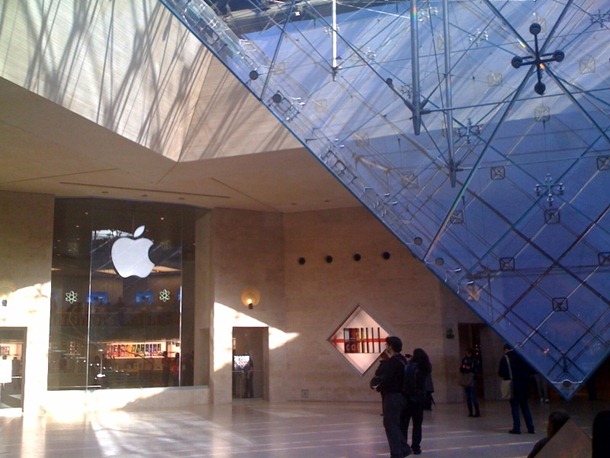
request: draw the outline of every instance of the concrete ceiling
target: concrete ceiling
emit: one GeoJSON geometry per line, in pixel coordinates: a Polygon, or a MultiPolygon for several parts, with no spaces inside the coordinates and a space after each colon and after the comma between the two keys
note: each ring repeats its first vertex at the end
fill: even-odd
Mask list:
{"type": "Polygon", "coordinates": [[[90,197],[185,204],[205,208],[217,207],[277,212],[309,211],[358,206],[358,202],[308,151],[300,147],[254,154],[176,162],[125,138],[54,103],[4,79],[0,79],[0,190],[51,194],[58,197],[90,197]]]}

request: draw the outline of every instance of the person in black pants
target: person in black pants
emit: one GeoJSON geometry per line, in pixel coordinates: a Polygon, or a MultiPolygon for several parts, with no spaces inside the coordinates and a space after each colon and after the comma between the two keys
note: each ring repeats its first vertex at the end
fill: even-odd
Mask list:
{"type": "Polygon", "coordinates": [[[606,410],[597,413],[594,419],[592,427],[592,458],[607,458],[610,454],[610,410],[606,410]]]}
{"type": "Polygon", "coordinates": [[[471,377],[471,385],[463,385],[465,394],[469,417],[480,417],[480,409],[477,397],[477,376],[480,372],[480,364],[478,359],[476,358],[472,349],[468,349],[466,352],[464,357],[461,362],[460,371],[461,374],[469,374],[471,377]]]}
{"type": "Polygon", "coordinates": [[[505,355],[501,358],[498,371],[498,375],[504,380],[512,380],[512,396],[510,402],[513,426],[509,433],[512,434],[521,434],[519,409],[523,415],[528,433],[534,434],[535,430],[530,410],[528,404],[528,399],[530,384],[530,379],[534,373],[530,366],[513,349],[511,345],[505,343],[504,347],[505,355]]]}
{"type": "Polygon", "coordinates": [[[382,397],[383,424],[390,449],[390,458],[402,458],[411,454],[411,450],[407,442],[401,420],[404,416],[406,400],[402,392],[404,367],[407,363],[406,358],[401,354],[402,348],[402,341],[397,336],[388,336],[386,340],[386,352],[389,359],[378,367],[375,378],[371,382],[371,386],[381,393],[382,397]]]}
{"type": "Polygon", "coordinates": [[[428,356],[424,350],[420,348],[415,348],[411,359],[409,360],[409,364],[416,366],[418,370],[417,381],[415,381],[414,394],[410,396],[406,399],[406,406],[401,423],[405,436],[408,440],[408,430],[410,421],[412,420],[411,451],[416,455],[421,454],[422,429],[426,395],[425,380],[427,379],[431,380],[432,367],[428,356]]]}

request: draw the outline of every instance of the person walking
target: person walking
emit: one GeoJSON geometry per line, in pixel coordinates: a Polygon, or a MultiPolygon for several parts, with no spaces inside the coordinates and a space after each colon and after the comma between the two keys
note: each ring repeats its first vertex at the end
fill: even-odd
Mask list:
{"type": "Polygon", "coordinates": [[[414,455],[421,455],[422,428],[424,411],[426,399],[426,384],[433,385],[431,375],[432,371],[432,367],[428,356],[424,350],[420,348],[415,348],[412,357],[409,362],[410,369],[406,371],[406,377],[413,373],[413,380],[411,393],[407,395],[406,406],[402,422],[405,437],[408,439],[408,433],[409,425],[412,419],[411,449],[414,455]]]}
{"type": "Polygon", "coordinates": [[[501,359],[499,364],[498,375],[504,380],[512,380],[512,395],[509,400],[512,415],[513,425],[509,432],[511,434],[521,434],[519,409],[524,418],[528,433],[534,434],[535,430],[530,410],[528,404],[529,384],[533,371],[527,362],[520,357],[513,349],[511,345],[505,343],[504,348],[505,355],[501,359]]]}
{"type": "Polygon", "coordinates": [[[385,339],[386,351],[389,360],[380,365],[376,373],[375,382],[370,385],[382,394],[382,407],[383,423],[390,450],[390,458],[404,458],[412,453],[404,434],[405,430],[401,422],[404,417],[406,401],[402,391],[403,387],[404,371],[407,360],[401,353],[403,345],[401,339],[395,336],[389,336],[385,339]]]}
{"type": "Polygon", "coordinates": [[[467,405],[469,417],[480,417],[480,409],[477,397],[477,377],[480,373],[480,362],[475,356],[473,349],[467,349],[461,362],[460,371],[461,376],[460,383],[463,388],[467,405]]]}

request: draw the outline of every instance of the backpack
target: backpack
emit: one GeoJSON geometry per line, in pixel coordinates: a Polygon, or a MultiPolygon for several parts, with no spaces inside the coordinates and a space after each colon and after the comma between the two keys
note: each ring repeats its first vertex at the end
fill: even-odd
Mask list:
{"type": "Polygon", "coordinates": [[[419,369],[416,364],[409,363],[404,366],[403,385],[402,391],[409,402],[425,404],[426,400],[426,393],[424,383],[425,376],[419,369]]]}

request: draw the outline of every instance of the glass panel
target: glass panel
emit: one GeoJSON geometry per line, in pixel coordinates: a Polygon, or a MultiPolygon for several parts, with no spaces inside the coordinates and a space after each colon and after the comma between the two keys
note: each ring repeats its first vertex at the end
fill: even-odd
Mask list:
{"type": "Polygon", "coordinates": [[[164,4],[304,145],[430,269],[548,379],[568,399],[610,353],[608,318],[610,311],[610,258],[606,241],[610,235],[610,213],[606,198],[610,164],[610,73],[607,68],[610,57],[610,0],[554,1],[386,1],[162,0],[164,4]],[[586,300],[595,316],[583,319],[579,300],[586,300]],[[566,298],[569,308],[553,307],[553,299],[566,298]],[[560,321],[569,332],[555,332],[560,321]]]}
{"type": "Polygon", "coordinates": [[[193,308],[192,282],[188,282],[188,292],[184,295],[183,272],[193,264],[184,262],[185,256],[192,258],[195,211],[184,207],[155,204],[66,199],[57,201],[52,286],[53,301],[49,367],[49,389],[115,388],[164,386],[170,381],[175,385],[192,384],[193,320],[187,320],[188,326],[182,326],[183,310],[193,308]],[[168,380],[164,375],[165,366],[171,366],[172,377],[168,380]],[[163,357],[165,351],[172,360],[172,364],[164,364],[163,357]],[[184,347],[189,357],[178,362],[184,347]]]}
{"type": "Polygon", "coordinates": [[[26,328],[4,328],[0,327],[0,409],[13,408],[23,408],[23,375],[25,372],[25,358],[26,328]]]}

